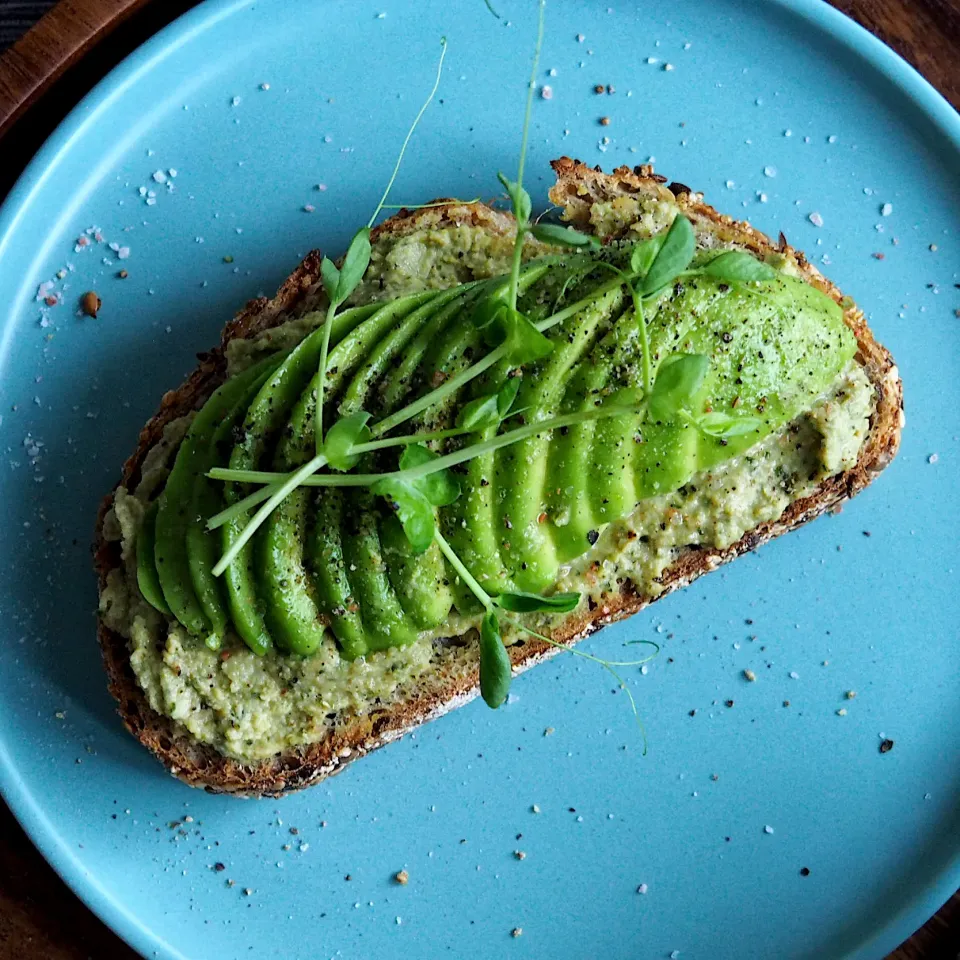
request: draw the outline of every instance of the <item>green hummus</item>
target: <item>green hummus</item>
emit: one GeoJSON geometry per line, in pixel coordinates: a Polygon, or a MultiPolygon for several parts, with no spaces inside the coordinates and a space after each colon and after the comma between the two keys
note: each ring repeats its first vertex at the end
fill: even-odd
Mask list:
{"type": "MultiPolygon", "coordinates": [[[[119,488],[103,529],[107,538],[122,542],[124,565],[110,574],[100,600],[100,613],[106,625],[128,639],[132,668],[152,708],[174,720],[193,737],[240,761],[253,762],[322,738],[348,718],[370,714],[426,685],[440,667],[449,678],[477,668],[477,644],[442,643],[442,638],[466,634],[476,621],[455,614],[440,628],[422,633],[416,642],[349,661],[341,657],[331,635],[315,655],[304,658],[273,652],[259,658],[231,635],[222,650],[214,652],[145,602],[136,584],[136,539],[147,505],[163,483],[188,421],[172,422],[144,463],[143,478],[135,490],[119,488]]],[[[812,491],[824,477],[840,472],[855,463],[875,402],[873,389],[858,364],[852,363],[813,409],[743,453],[699,474],[676,492],[643,500],[633,513],[605,526],[589,551],[561,568],[558,590],[581,591],[594,602],[620,590],[627,581],[642,594],[654,598],[663,590],[657,578],[687,547],[727,547],[762,522],[777,520],[790,502],[812,491]]],[[[468,226],[421,232],[377,243],[367,277],[355,299],[360,304],[504,273],[512,250],[512,240],[468,226]]],[[[227,349],[231,373],[243,370],[269,352],[292,347],[322,321],[322,313],[313,313],[248,340],[235,340],[227,349]]],[[[634,209],[627,200],[597,206],[591,219],[604,232],[636,222],[638,235],[647,236],[673,216],[668,203],[651,210],[634,209]]]]}

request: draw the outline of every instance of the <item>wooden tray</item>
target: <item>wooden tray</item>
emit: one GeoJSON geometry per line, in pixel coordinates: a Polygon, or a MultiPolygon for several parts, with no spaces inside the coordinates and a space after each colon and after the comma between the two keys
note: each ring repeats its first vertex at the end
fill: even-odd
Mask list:
{"type": "MultiPolygon", "coordinates": [[[[76,102],[115,65],[150,36],[196,3],[192,0],[62,0],[0,58],[0,200],[4,196],[30,158],[76,102]]],[[[136,955],[75,898],[26,838],[5,806],[0,802],[0,960],[136,960],[136,955]]],[[[832,4],[862,24],[917,68],[956,108],[960,105],[960,0],[829,0],[832,4]]],[[[960,892],[894,953],[887,960],[960,960],[960,892]]]]}

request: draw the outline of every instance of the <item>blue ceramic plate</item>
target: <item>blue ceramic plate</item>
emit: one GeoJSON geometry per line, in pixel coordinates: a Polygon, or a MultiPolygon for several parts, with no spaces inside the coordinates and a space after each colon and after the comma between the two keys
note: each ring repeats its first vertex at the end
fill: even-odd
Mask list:
{"type": "Polygon", "coordinates": [[[417,133],[393,195],[397,202],[497,194],[496,170],[514,171],[535,19],[533,3],[504,0],[498,23],[481,2],[284,2],[204,4],[153,39],[96,88],[48,142],[6,202],[0,218],[0,413],[3,573],[0,589],[0,779],[6,799],[43,853],[87,903],[144,955],[163,958],[668,958],[880,958],[917,927],[960,885],[957,542],[960,478],[959,118],[890,51],[822,3],[677,0],[659,7],[608,0],[551,3],[540,79],[553,98],[536,100],[528,168],[536,203],[545,204],[549,158],[565,153],[608,167],[651,160],[668,176],[699,188],[720,209],[787,236],[860,302],[902,368],[909,410],[901,455],[856,502],[588,641],[585,648],[614,658],[627,637],[662,642],[660,659],[629,676],[650,740],[645,757],[625,701],[600,669],[562,656],[515,683],[516,700],[495,714],[478,702],[367,759],[336,780],[279,803],[212,798],[177,783],[121,729],[105,687],[94,632],[95,585],[89,551],[96,509],[164,390],[179,383],[239,303],[274,288],[311,246],[338,252],[375,204],[405,130],[432,80],[442,34],[451,42],[441,93],[417,133]],[[78,315],[78,297],[93,288],[104,300],[98,320],[78,315]],[[411,876],[405,888],[390,880],[402,868],[411,876]]]}

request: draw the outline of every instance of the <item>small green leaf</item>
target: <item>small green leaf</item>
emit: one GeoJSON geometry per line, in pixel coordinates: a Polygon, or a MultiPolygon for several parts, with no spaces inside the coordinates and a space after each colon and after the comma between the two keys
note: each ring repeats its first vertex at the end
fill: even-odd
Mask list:
{"type": "Polygon", "coordinates": [[[507,308],[497,319],[503,334],[501,341],[505,344],[507,361],[517,366],[539,360],[550,354],[554,348],[553,342],[537,329],[529,319],[517,311],[507,308]]]}
{"type": "Polygon", "coordinates": [[[471,313],[471,322],[478,331],[483,332],[495,329],[501,312],[507,308],[504,298],[502,289],[495,294],[480,299],[471,313]]]}
{"type": "Polygon", "coordinates": [[[574,610],[579,604],[581,597],[580,593],[563,593],[546,596],[519,591],[498,594],[494,601],[500,608],[517,613],[544,612],[565,613],[574,610]]]}
{"type": "Polygon", "coordinates": [[[331,259],[324,257],[321,262],[321,276],[324,288],[331,303],[336,303],[336,296],[340,278],[340,272],[331,259]]]}
{"type": "Polygon", "coordinates": [[[495,393],[484,395],[469,402],[462,407],[457,417],[456,426],[466,430],[480,431],[499,423],[505,418],[510,410],[518,392],[520,383],[519,378],[508,378],[503,386],[495,393]]]}
{"type": "Polygon", "coordinates": [[[700,431],[709,436],[722,439],[744,435],[754,432],[762,426],[763,421],[759,418],[750,416],[736,417],[719,412],[711,412],[697,418],[697,426],[700,431]]]}
{"type": "Polygon", "coordinates": [[[632,248],[630,259],[630,268],[633,273],[641,277],[645,277],[662,246],[666,233],[665,231],[638,243],[632,248]]]}
{"type": "Polygon", "coordinates": [[[497,411],[500,419],[505,418],[511,410],[517,396],[520,386],[520,377],[509,377],[497,393],[497,411]]]}
{"type": "Polygon", "coordinates": [[[336,303],[343,303],[353,292],[362,280],[370,261],[371,254],[370,227],[362,227],[353,237],[346,253],[343,264],[340,270],[335,299],[336,303]]]}
{"type": "Polygon", "coordinates": [[[489,394],[470,401],[461,408],[456,421],[456,426],[469,431],[481,431],[499,422],[501,418],[498,411],[498,394],[489,394]]]}
{"type": "Polygon", "coordinates": [[[654,418],[661,421],[670,422],[680,410],[688,406],[705,379],[710,363],[709,358],[700,354],[671,354],[660,364],[651,394],[649,408],[654,418]]]}
{"type": "Polygon", "coordinates": [[[524,228],[529,224],[532,208],[532,202],[529,194],[519,183],[510,180],[502,173],[498,173],[498,178],[506,191],[511,200],[513,213],[519,227],[524,228]]]}
{"type": "Polygon", "coordinates": [[[691,223],[683,214],[677,214],[667,232],[660,247],[640,285],[640,293],[644,296],[650,296],[669,284],[683,271],[689,266],[695,251],[695,237],[691,223]]]}
{"type": "Polygon", "coordinates": [[[597,238],[583,233],[570,227],[549,223],[541,223],[532,226],[531,231],[535,238],[548,244],[581,248],[587,248],[593,250],[599,249],[601,245],[597,238]]]}
{"type": "Polygon", "coordinates": [[[353,468],[360,459],[359,455],[351,453],[352,448],[357,444],[364,443],[370,440],[370,430],[367,425],[371,415],[363,410],[337,421],[328,431],[323,446],[323,452],[327,458],[328,464],[334,469],[345,472],[353,468]]]}
{"type": "Polygon", "coordinates": [[[738,282],[760,282],[772,280],[777,276],[776,271],[770,266],[748,253],[741,251],[729,251],[719,255],[699,269],[702,273],[720,280],[733,283],[738,282]]]}
{"type": "Polygon", "coordinates": [[[512,676],[510,659],[502,641],[498,619],[495,612],[489,611],[482,621],[480,632],[480,686],[482,698],[491,709],[496,709],[506,701],[508,694],[512,676]]]}
{"type": "MultiPolygon", "coordinates": [[[[437,507],[450,505],[459,497],[461,489],[458,479],[448,470],[440,470],[408,482],[414,489],[432,505],[437,507]]],[[[439,459],[437,455],[421,444],[411,444],[406,446],[399,460],[400,469],[405,471],[439,459]]]]}
{"type": "MultiPolygon", "coordinates": [[[[426,551],[434,540],[436,525],[434,507],[448,505],[454,502],[460,494],[460,482],[446,469],[411,480],[401,477],[387,477],[375,483],[371,488],[374,493],[386,497],[393,506],[414,552],[420,554],[426,551]]],[[[401,470],[409,470],[437,459],[437,455],[421,444],[411,444],[405,448],[400,458],[399,465],[401,470]]]]}
{"type": "Polygon", "coordinates": [[[436,523],[433,507],[425,497],[415,489],[411,483],[395,478],[386,478],[375,483],[371,488],[374,494],[384,496],[392,505],[415,554],[422,554],[429,548],[434,539],[436,523]]]}
{"type": "Polygon", "coordinates": [[[471,320],[482,334],[487,345],[493,347],[505,344],[507,360],[515,366],[540,359],[552,352],[554,344],[544,336],[526,316],[511,308],[497,296],[481,300],[471,315],[471,320]]]}

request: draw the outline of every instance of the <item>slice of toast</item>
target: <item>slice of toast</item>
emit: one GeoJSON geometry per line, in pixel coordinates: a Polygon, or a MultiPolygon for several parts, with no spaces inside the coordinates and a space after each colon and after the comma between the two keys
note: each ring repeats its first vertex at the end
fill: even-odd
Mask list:
{"type": "MultiPolygon", "coordinates": [[[[125,725],[173,774],[189,785],[241,796],[274,796],[303,788],[340,771],[347,763],[474,698],[479,692],[477,671],[442,671],[418,684],[416,696],[346,721],[322,740],[249,765],[221,754],[151,708],[131,669],[127,641],[100,621],[99,639],[111,689],[125,725]]],[[[844,317],[859,342],[857,358],[876,391],[876,408],[855,466],[823,481],[812,494],[792,502],[776,521],[760,524],[727,549],[700,548],[683,551],[662,575],[663,595],[829,510],[863,489],[895,456],[903,423],[901,382],[889,352],[875,341],[860,310],[846,305],[844,317]]],[[[688,188],[653,173],[652,167],[620,168],[608,175],[565,157],[552,163],[558,179],[549,196],[581,230],[596,232],[598,224],[591,223],[591,205],[640,198],[646,202],[669,201],[688,215],[696,231],[761,255],[779,254],[806,280],[840,303],[842,294],[780,236],[778,244],[748,225],[719,214],[688,188]]],[[[224,329],[221,346],[201,356],[199,366],[183,385],[163,397],[159,411],[141,431],[137,449],[124,465],[122,483],[131,490],[137,483],[145,455],[159,440],[166,424],[199,408],[226,376],[225,347],[232,339],[249,337],[317,308],[324,302],[320,280],[320,254],[314,251],[305,258],[272,299],[253,299],[224,329]]],[[[513,218],[484,205],[448,202],[443,205],[399,213],[374,230],[373,238],[466,223],[506,235],[513,231],[513,218]]],[[[570,616],[553,635],[558,642],[573,643],[606,624],[631,615],[654,600],[637,594],[629,582],[581,615],[570,616]]],[[[94,557],[102,590],[109,572],[121,564],[119,543],[103,538],[103,520],[114,499],[112,493],[103,500],[98,519],[94,557]]],[[[508,649],[516,673],[559,651],[540,640],[508,649]]]]}

